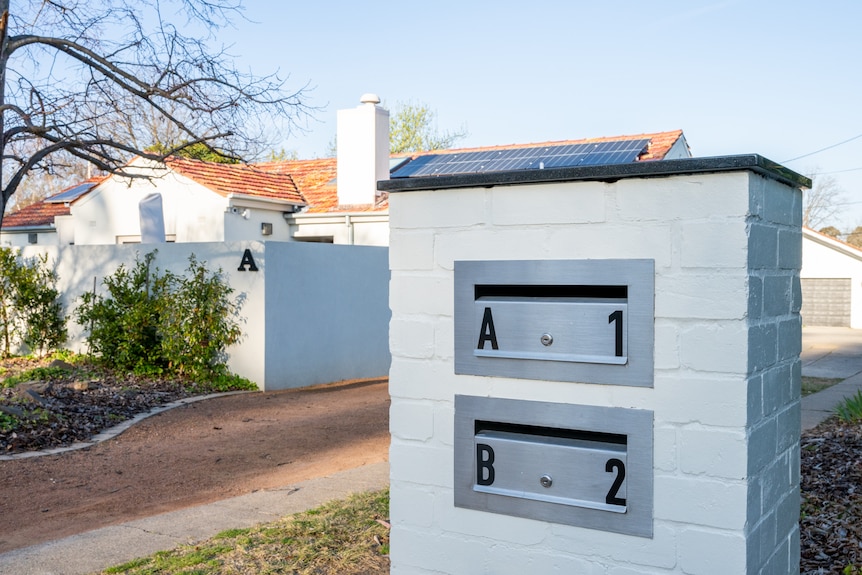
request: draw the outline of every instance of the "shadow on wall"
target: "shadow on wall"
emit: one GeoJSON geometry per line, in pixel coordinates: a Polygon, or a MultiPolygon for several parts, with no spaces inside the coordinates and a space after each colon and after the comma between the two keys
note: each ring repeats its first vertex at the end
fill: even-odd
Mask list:
{"type": "Polygon", "coordinates": [[[244,334],[241,342],[229,350],[229,369],[255,382],[264,390],[292,388],[344,380],[386,376],[389,368],[388,248],[288,242],[246,242],[227,243],[169,243],[156,245],[32,246],[21,251],[26,258],[45,253],[58,278],[58,285],[69,320],[69,350],[86,352],[84,327],[74,321],[74,313],[84,292],[107,293],[102,282],[122,265],[133,267],[136,259],[156,249],[155,266],[160,270],[181,274],[187,269],[189,256],[193,254],[211,270],[222,269],[230,285],[243,304],[240,312],[244,334]]]}

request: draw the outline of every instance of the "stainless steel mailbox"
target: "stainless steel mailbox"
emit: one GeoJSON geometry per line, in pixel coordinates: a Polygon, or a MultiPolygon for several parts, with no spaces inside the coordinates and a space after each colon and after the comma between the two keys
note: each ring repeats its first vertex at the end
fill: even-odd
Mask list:
{"type": "Polygon", "coordinates": [[[454,504],[458,507],[646,537],[653,537],[653,411],[644,410],[455,395],[454,476],[454,504]]]}
{"type": "Polygon", "coordinates": [[[559,381],[648,386],[653,384],[654,325],[654,260],[512,260],[508,261],[455,261],[455,373],[559,381]]]}
{"type": "Polygon", "coordinates": [[[623,365],[627,362],[626,347],[627,305],[626,301],[609,298],[481,296],[476,298],[474,305],[474,325],[480,326],[478,343],[473,353],[477,357],[521,359],[623,365]]]}
{"type": "Polygon", "coordinates": [[[480,431],[475,436],[476,469],[477,475],[474,491],[620,513],[626,512],[626,448],[625,444],[598,440],[493,430],[480,431]]]}

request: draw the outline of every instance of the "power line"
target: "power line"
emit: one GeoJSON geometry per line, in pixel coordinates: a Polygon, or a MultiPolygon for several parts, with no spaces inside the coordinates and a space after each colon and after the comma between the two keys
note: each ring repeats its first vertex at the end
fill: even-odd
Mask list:
{"type": "Polygon", "coordinates": [[[787,163],[804,158],[814,155],[819,153],[842,145],[848,143],[857,139],[862,138],[862,134],[860,134],[843,141],[823,148],[815,151],[792,158],[787,160],[784,160],[780,163],[787,163]]]}
{"type": "Polygon", "coordinates": [[[824,172],[817,172],[810,174],[811,176],[836,174],[854,171],[862,170],[862,167],[852,168],[832,171],[824,172]]]}

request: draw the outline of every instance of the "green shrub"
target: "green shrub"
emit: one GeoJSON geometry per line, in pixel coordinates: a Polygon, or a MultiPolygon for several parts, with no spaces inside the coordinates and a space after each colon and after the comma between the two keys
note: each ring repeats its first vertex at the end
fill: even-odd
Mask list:
{"type": "Polygon", "coordinates": [[[862,422],[862,389],[854,395],[846,398],[836,407],[836,412],[839,418],[843,421],[850,423],[862,422]]]}
{"type": "Polygon", "coordinates": [[[156,252],[150,252],[141,260],[136,258],[135,265],[129,270],[122,263],[114,273],[103,280],[108,296],[103,297],[95,293],[85,293],[76,312],[78,322],[89,330],[88,343],[91,354],[98,356],[114,368],[148,374],[160,373],[164,365],[160,352],[159,336],[157,331],[159,302],[164,287],[164,281],[152,267],[156,252]]]}
{"type": "Polygon", "coordinates": [[[227,375],[225,348],[240,341],[242,332],[238,324],[239,304],[230,297],[233,291],[226,283],[220,269],[216,272],[209,272],[204,263],[199,263],[195,256],[191,254],[186,272],[182,277],[167,273],[165,279],[169,289],[165,291],[159,305],[159,333],[161,337],[161,350],[172,371],[199,381],[227,375]]]}
{"type": "Polygon", "coordinates": [[[12,340],[16,337],[19,328],[14,306],[19,265],[15,254],[10,248],[0,248],[0,337],[2,337],[3,356],[8,357],[11,353],[12,340]]]}
{"type": "Polygon", "coordinates": [[[66,321],[59,293],[55,286],[57,280],[56,273],[47,267],[47,256],[43,255],[36,260],[24,261],[20,271],[16,304],[24,316],[23,342],[41,357],[49,351],[61,347],[67,338],[66,321]]]}
{"type": "Polygon", "coordinates": [[[219,374],[207,380],[208,386],[215,392],[219,392],[237,390],[248,390],[255,391],[259,389],[257,385],[246,378],[233,374],[219,374]]]}
{"type": "Polygon", "coordinates": [[[0,432],[5,433],[14,430],[18,425],[18,419],[4,412],[0,412],[0,432]]]}
{"type": "Polygon", "coordinates": [[[4,411],[0,411],[0,432],[5,433],[13,432],[23,426],[47,425],[51,420],[53,414],[45,408],[39,407],[27,407],[30,405],[17,400],[4,400],[3,402],[6,406],[17,408],[15,414],[4,411]]]}
{"type": "Polygon", "coordinates": [[[56,284],[56,273],[48,268],[46,255],[31,259],[23,259],[9,248],[0,248],[0,339],[2,339],[2,352],[4,357],[10,357],[13,345],[23,344],[40,356],[61,346],[67,339],[66,321],[56,284]]]}
{"type": "Polygon", "coordinates": [[[69,375],[69,371],[65,369],[57,367],[37,367],[23,372],[19,374],[5,379],[0,387],[13,387],[19,383],[31,381],[54,381],[62,379],[69,375]]]}
{"type": "Polygon", "coordinates": [[[81,363],[86,361],[86,357],[68,349],[58,349],[47,355],[48,360],[59,360],[73,365],[81,363]]]}
{"type": "Polygon", "coordinates": [[[114,274],[105,278],[106,297],[91,292],[84,295],[76,313],[78,322],[90,332],[87,339],[91,352],[111,367],[132,371],[144,375],[174,374],[197,381],[211,380],[222,383],[231,377],[226,366],[226,347],[240,341],[242,333],[239,327],[239,300],[231,298],[232,290],[227,284],[220,269],[215,272],[208,271],[205,262],[198,262],[193,254],[189,259],[189,266],[183,276],[168,272],[161,274],[153,265],[157,252],[151,252],[135,262],[131,270],[121,265],[114,274]]]}

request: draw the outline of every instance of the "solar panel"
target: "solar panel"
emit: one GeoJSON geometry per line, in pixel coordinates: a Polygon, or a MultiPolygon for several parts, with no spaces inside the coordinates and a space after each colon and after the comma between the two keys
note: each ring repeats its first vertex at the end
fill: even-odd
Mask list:
{"type": "Polygon", "coordinates": [[[443,154],[432,154],[420,156],[392,172],[391,177],[398,178],[467,174],[519,170],[539,169],[631,163],[643,152],[649,143],[649,138],[636,140],[621,140],[604,142],[561,145],[443,154]]]}
{"type": "Polygon", "coordinates": [[[410,161],[410,157],[398,157],[394,158],[389,158],[389,171],[391,172],[398,169],[401,166],[410,161]]]}
{"type": "Polygon", "coordinates": [[[46,199],[44,203],[65,203],[73,201],[89,191],[96,183],[91,182],[87,182],[75,186],[59,193],[46,199]]]}

